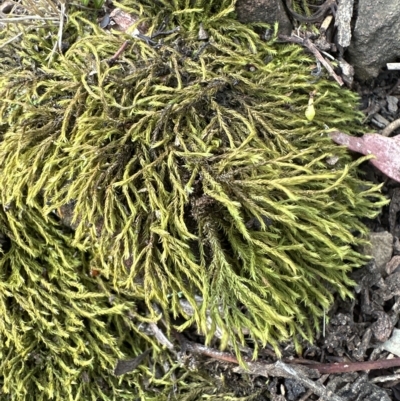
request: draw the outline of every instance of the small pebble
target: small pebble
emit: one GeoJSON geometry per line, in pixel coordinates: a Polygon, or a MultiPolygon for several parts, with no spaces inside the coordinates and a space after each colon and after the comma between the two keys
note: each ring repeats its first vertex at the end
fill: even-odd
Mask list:
{"type": "Polygon", "coordinates": [[[388,103],[388,111],[393,114],[397,112],[398,108],[398,99],[397,97],[388,95],[386,98],[388,103]]]}
{"type": "Polygon", "coordinates": [[[376,126],[381,129],[381,128],[385,128],[390,122],[384,117],[380,114],[378,113],[374,115],[371,122],[376,126]]]}

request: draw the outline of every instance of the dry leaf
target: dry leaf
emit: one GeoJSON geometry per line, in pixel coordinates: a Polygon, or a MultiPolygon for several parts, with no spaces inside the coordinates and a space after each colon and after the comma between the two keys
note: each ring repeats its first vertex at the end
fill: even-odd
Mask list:
{"type": "Polygon", "coordinates": [[[141,354],[135,358],[128,360],[118,360],[115,368],[114,373],[115,376],[119,376],[130,372],[136,369],[141,363],[146,356],[151,352],[151,348],[145,351],[141,354]]]}
{"type": "Polygon", "coordinates": [[[400,255],[396,255],[392,257],[392,258],[386,265],[385,270],[388,275],[393,274],[400,265],[400,255]]]}
{"type": "MultiPolygon", "coordinates": [[[[110,14],[109,17],[113,20],[116,25],[113,28],[120,31],[127,32],[129,28],[130,28],[136,23],[137,23],[140,18],[138,15],[132,15],[124,11],[119,8],[115,8],[110,14]]],[[[144,23],[140,23],[132,33],[131,33],[133,37],[139,34],[146,34],[149,28],[148,24],[144,23]]]]}
{"type": "Polygon", "coordinates": [[[124,11],[118,8],[116,8],[110,13],[110,18],[113,19],[117,27],[113,28],[118,30],[125,31],[131,26],[138,21],[139,17],[135,15],[136,16],[132,16],[124,11]]]}
{"type": "Polygon", "coordinates": [[[346,146],[350,150],[366,155],[373,155],[376,157],[369,162],[372,164],[382,172],[395,181],[400,182],[400,136],[390,138],[377,134],[366,134],[362,137],[353,137],[338,131],[330,133],[331,138],[338,144],[346,146]]]}

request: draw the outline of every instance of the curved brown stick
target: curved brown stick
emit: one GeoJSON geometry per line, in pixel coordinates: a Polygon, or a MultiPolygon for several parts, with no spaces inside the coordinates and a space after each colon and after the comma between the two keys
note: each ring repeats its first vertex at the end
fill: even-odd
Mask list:
{"type": "Polygon", "coordinates": [[[322,374],[342,373],[346,372],[363,371],[370,370],[385,369],[393,367],[400,367],[400,358],[391,358],[393,359],[388,359],[372,361],[359,362],[343,363],[317,364],[313,364],[312,368],[319,371],[322,374]]]}
{"type": "Polygon", "coordinates": [[[381,133],[382,136],[386,136],[387,137],[395,130],[400,127],[400,119],[396,119],[398,120],[395,120],[386,126],[381,133]]]}

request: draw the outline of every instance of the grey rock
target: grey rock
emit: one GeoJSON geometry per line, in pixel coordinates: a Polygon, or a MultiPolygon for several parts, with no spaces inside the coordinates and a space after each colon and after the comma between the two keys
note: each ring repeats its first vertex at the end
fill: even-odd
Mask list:
{"type": "Polygon", "coordinates": [[[372,123],[375,125],[379,128],[385,128],[390,122],[384,117],[381,114],[377,113],[376,113],[372,119],[372,123]]]}
{"type": "Polygon", "coordinates": [[[388,339],[382,346],[383,349],[396,355],[396,356],[400,356],[400,329],[395,328],[393,331],[391,338],[388,339]]]}
{"type": "Polygon", "coordinates": [[[388,62],[395,61],[400,52],[400,1],[396,0],[364,0],[358,2],[358,16],[355,26],[351,43],[348,49],[349,60],[355,69],[356,77],[362,80],[366,80],[377,76],[380,70],[388,62]]]}
{"type": "Polygon", "coordinates": [[[370,244],[369,249],[365,249],[365,252],[373,257],[375,261],[376,268],[385,275],[385,268],[387,263],[391,260],[393,251],[393,236],[388,232],[377,232],[370,234],[370,244]]]}
{"type": "Polygon", "coordinates": [[[386,99],[387,99],[388,105],[388,111],[393,114],[397,112],[398,108],[398,99],[397,97],[388,95],[386,99]]]}
{"type": "Polygon", "coordinates": [[[351,21],[353,13],[354,0],[341,0],[338,5],[336,17],[335,24],[338,30],[337,35],[337,39],[338,43],[341,47],[345,48],[349,46],[351,41],[351,21]]]}
{"type": "Polygon", "coordinates": [[[354,67],[342,59],[338,59],[339,65],[340,69],[341,67],[342,73],[342,77],[345,83],[350,87],[352,86],[354,80],[354,76],[355,72],[354,67]]]}
{"type": "Polygon", "coordinates": [[[273,25],[275,22],[279,22],[279,33],[286,35],[290,35],[292,30],[292,26],[283,6],[282,0],[238,0],[236,4],[236,11],[238,18],[238,20],[244,23],[255,22],[265,22],[273,25]]]}

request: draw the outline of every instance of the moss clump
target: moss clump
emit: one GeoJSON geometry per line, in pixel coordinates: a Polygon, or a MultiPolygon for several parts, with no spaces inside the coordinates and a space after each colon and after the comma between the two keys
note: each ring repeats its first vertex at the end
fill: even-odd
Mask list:
{"type": "Polygon", "coordinates": [[[176,373],[175,359],[141,329],[163,316],[166,326],[182,330],[195,324],[208,343],[218,333],[221,347],[231,346],[239,353],[239,345],[251,340],[255,348],[300,334],[309,340],[332,299],[332,289],[349,296],[348,286],[352,284],[346,273],[366,260],[354,250],[366,230],[358,217],[374,217],[384,202],[376,187],[357,178],[357,166],[343,149],[334,145],[327,134],[327,127],[353,133],[360,129],[356,96],[326,79],[316,79],[311,75],[312,61],[299,47],[263,41],[254,30],[233,20],[234,1],[216,0],[190,2],[141,0],[123,10],[140,16],[140,23],[154,33],[168,16],[168,29],[180,28],[156,44],[135,38],[114,65],[107,63],[129,34],[103,31],[85,13],[70,8],[62,39],[69,45],[64,54],[52,54],[54,36],[46,29],[35,29],[10,42],[14,29],[4,32],[0,84],[0,183],[2,232],[11,241],[1,260],[0,323],[1,374],[4,394],[15,400],[78,399],[120,400],[134,392],[143,400],[166,398],[179,374],[186,375],[180,391],[196,390],[196,380],[189,373],[176,373]],[[118,358],[138,356],[152,345],[152,358],[119,381],[109,373],[118,358]],[[309,124],[304,115],[311,91],[315,93],[315,119],[309,124]],[[200,22],[210,37],[207,43],[197,39],[200,22]],[[173,367],[160,379],[158,365],[173,367]]]}

